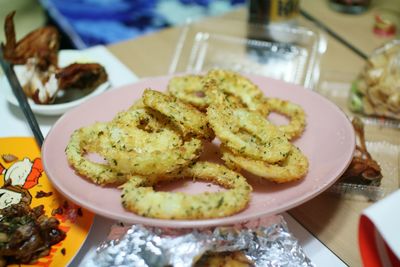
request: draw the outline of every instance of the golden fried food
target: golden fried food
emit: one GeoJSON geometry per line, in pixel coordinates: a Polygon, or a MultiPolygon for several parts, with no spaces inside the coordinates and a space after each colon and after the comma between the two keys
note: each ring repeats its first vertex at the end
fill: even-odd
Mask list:
{"type": "Polygon", "coordinates": [[[110,164],[110,167],[116,171],[127,174],[131,173],[145,175],[155,175],[172,172],[189,164],[198,158],[202,150],[202,144],[201,140],[193,138],[188,141],[185,141],[181,146],[168,150],[156,150],[149,152],[141,152],[127,151],[111,149],[104,153],[105,157],[110,164]]]}
{"type": "Polygon", "coordinates": [[[232,252],[228,251],[229,252],[209,253],[202,256],[199,261],[195,263],[194,267],[248,267],[255,266],[253,262],[247,258],[245,254],[241,251],[236,251],[232,252]]]}
{"type": "Polygon", "coordinates": [[[278,127],[281,131],[285,133],[286,137],[291,140],[300,136],[303,132],[305,128],[306,124],[306,116],[304,111],[302,107],[296,104],[289,101],[277,98],[266,98],[265,101],[270,111],[278,113],[283,115],[289,118],[290,120],[289,124],[285,125],[279,125],[278,127]]]}
{"type": "Polygon", "coordinates": [[[184,76],[172,77],[168,84],[167,88],[167,92],[171,95],[184,102],[193,106],[202,111],[205,111],[208,106],[208,100],[204,91],[203,80],[203,76],[199,75],[186,75],[184,76]]]}
{"type": "Polygon", "coordinates": [[[131,108],[127,111],[118,113],[109,124],[112,129],[109,139],[113,144],[116,147],[123,150],[133,150],[137,152],[147,152],[157,150],[165,150],[182,145],[182,139],[176,126],[166,117],[156,111],[146,108],[131,108]]]}
{"type": "Polygon", "coordinates": [[[233,96],[241,102],[248,110],[257,112],[266,117],[269,111],[263,100],[264,95],[262,91],[253,83],[248,79],[243,76],[231,71],[221,70],[216,69],[208,72],[205,78],[205,84],[211,80],[215,80],[217,88],[225,94],[233,96]]]}
{"type": "Polygon", "coordinates": [[[214,134],[211,128],[209,127],[206,116],[195,108],[171,96],[166,95],[160,92],[154,90],[146,89],[143,94],[143,103],[147,106],[153,109],[158,111],[168,117],[173,121],[179,125],[182,131],[185,136],[194,136],[202,139],[211,140],[214,138],[214,134]]]}
{"type": "Polygon", "coordinates": [[[181,193],[157,192],[152,188],[161,178],[138,176],[132,176],[122,187],[122,203],[125,208],[138,214],[147,217],[169,219],[202,219],[223,217],[231,215],[244,209],[249,202],[252,189],[243,176],[233,171],[228,169],[224,166],[208,162],[196,162],[196,163],[184,169],[178,174],[162,178],[163,181],[168,180],[188,178],[193,179],[198,179],[215,183],[228,189],[224,191],[214,192],[206,192],[194,195],[181,193]]]}
{"type": "Polygon", "coordinates": [[[225,99],[224,94],[214,88],[211,88],[206,92],[212,101],[207,110],[207,118],[217,137],[227,146],[238,153],[257,160],[263,160],[272,163],[280,161],[285,158],[291,147],[290,143],[281,131],[264,117],[258,113],[239,108],[233,109],[225,99]]]}
{"type": "MultiPolygon", "coordinates": [[[[302,152],[290,142],[288,138],[295,138],[303,133],[305,125],[305,113],[301,107],[291,102],[275,98],[265,98],[259,88],[246,78],[233,72],[214,70],[203,76],[190,75],[172,78],[168,85],[169,95],[147,88],[141,98],[125,111],[119,113],[108,123],[99,123],[76,130],[72,135],[66,150],[67,159],[76,172],[101,185],[110,184],[123,184],[121,197],[124,208],[142,216],[164,219],[205,219],[229,216],[243,210],[248,204],[252,189],[243,176],[235,171],[244,170],[277,183],[289,182],[303,178],[307,174],[309,165],[308,160],[302,152]],[[161,182],[183,179],[198,179],[219,185],[227,189],[216,192],[204,192],[196,195],[155,191],[152,187],[161,182]],[[203,149],[203,141],[212,141],[216,134],[221,143],[220,149],[226,166],[198,160],[203,149]],[[266,118],[269,109],[290,118],[290,124],[276,126],[266,118]],[[97,153],[106,160],[105,164],[93,162],[84,156],[89,152],[97,153]]],[[[242,262],[230,259],[229,262],[242,264],[242,262]]]]}
{"type": "Polygon", "coordinates": [[[283,183],[298,180],[302,178],[307,174],[309,165],[308,160],[304,154],[298,148],[293,145],[285,159],[280,162],[273,164],[271,164],[261,160],[256,160],[236,154],[223,145],[220,148],[223,155],[223,159],[227,165],[232,169],[238,170],[243,169],[251,173],[273,182],[279,183],[283,183]]]}
{"type": "Polygon", "coordinates": [[[111,122],[105,123],[97,123],[91,126],[84,127],[74,132],[66,149],[66,153],[68,161],[80,175],[87,177],[97,184],[102,185],[125,182],[125,174],[155,175],[173,172],[186,166],[198,158],[202,150],[202,144],[201,140],[193,138],[184,141],[170,126],[171,124],[167,118],[156,118],[157,113],[143,109],[132,109],[128,111],[119,113],[111,122]],[[106,159],[107,164],[94,163],[85,157],[86,152],[91,152],[99,154],[106,159]]]}
{"type": "Polygon", "coordinates": [[[89,179],[95,183],[100,185],[113,184],[120,184],[126,181],[126,176],[121,173],[113,171],[108,164],[97,163],[92,161],[85,157],[88,152],[99,153],[99,139],[107,130],[107,125],[104,123],[95,123],[93,125],[81,128],[75,131],[72,135],[65,151],[69,164],[74,168],[77,173],[89,179]]]}
{"type": "Polygon", "coordinates": [[[129,111],[120,113],[109,123],[107,134],[100,137],[99,142],[101,153],[109,163],[110,167],[116,171],[126,174],[157,175],[171,172],[186,166],[199,157],[202,150],[202,141],[196,138],[189,138],[184,140],[174,129],[174,125],[163,115],[151,110],[150,109],[130,109],[129,111]]]}

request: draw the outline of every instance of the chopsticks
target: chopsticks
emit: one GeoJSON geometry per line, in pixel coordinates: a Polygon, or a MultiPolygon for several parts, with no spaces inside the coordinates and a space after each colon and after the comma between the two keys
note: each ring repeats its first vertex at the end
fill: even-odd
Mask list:
{"type": "Polygon", "coordinates": [[[29,125],[32,131],[38,145],[41,148],[44,138],[38,124],[36,118],[33,113],[29,104],[26,96],[22,88],[16,75],[12,65],[5,60],[3,54],[1,47],[0,48],[0,63],[5,75],[7,78],[15,96],[17,99],[20,106],[29,125]]]}

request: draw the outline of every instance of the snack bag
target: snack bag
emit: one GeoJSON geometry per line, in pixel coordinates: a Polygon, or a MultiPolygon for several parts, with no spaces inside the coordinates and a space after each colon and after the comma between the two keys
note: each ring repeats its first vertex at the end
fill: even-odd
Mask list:
{"type": "Polygon", "coordinates": [[[349,96],[349,106],[352,111],[365,115],[400,120],[400,40],[394,40],[376,49],[368,59],[366,65],[352,85],[349,96]]]}

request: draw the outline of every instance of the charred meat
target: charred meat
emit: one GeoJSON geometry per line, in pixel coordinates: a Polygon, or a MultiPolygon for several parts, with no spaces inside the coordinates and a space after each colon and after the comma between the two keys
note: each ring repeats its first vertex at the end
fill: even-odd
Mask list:
{"type": "Polygon", "coordinates": [[[61,69],[57,72],[56,77],[58,81],[58,85],[59,89],[66,89],[70,88],[81,89],[95,89],[101,84],[107,81],[108,77],[104,67],[97,63],[93,63],[81,64],[75,63],[61,69]]]}
{"type": "Polygon", "coordinates": [[[57,66],[59,43],[59,34],[56,28],[52,27],[43,27],[31,32],[17,42],[16,39],[15,29],[13,19],[15,12],[13,12],[6,16],[5,25],[6,44],[2,45],[4,56],[6,60],[13,64],[26,64],[29,58],[36,58],[39,69],[43,71],[47,70],[51,66],[57,66]]]}
{"type": "MultiPolygon", "coordinates": [[[[43,205],[38,206],[32,209],[29,205],[30,201],[30,196],[28,192],[23,192],[22,188],[20,192],[24,194],[19,203],[10,205],[0,210],[0,267],[11,263],[20,264],[33,263],[39,258],[49,254],[51,246],[60,242],[66,237],[66,233],[59,228],[60,222],[54,217],[46,217],[43,205]]],[[[3,189],[13,190],[17,190],[12,186],[7,186],[3,189]]]]}

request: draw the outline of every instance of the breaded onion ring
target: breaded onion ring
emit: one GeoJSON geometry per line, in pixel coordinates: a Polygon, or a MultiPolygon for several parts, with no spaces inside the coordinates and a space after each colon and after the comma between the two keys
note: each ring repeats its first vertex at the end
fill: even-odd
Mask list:
{"type": "Polygon", "coordinates": [[[107,125],[104,123],[95,123],[93,125],[76,130],[72,135],[65,151],[69,164],[74,168],[77,173],[89,179],[95,183],[100,185],[113,184],[120,184],[126,181],[126,176],[121,173],[113,171],[108,164],[95,163],[84,156],[89,152],[98,153],[99,143],[99,137],[103,135],[107,129],[107,125]]]}
{"type": "Polygon", "coordinates": [[[208,100],[206,96],[204,91],[203,80],[203,76],[199,75],[188,75],[184,76],[180,76],[171,78],[168,84],[167,88],[167,92],[171,95],[184,102],[192,105],[201,111],[205,111],[208,106],[208,100]]]}
{"type": "Polygon", "coordinates": [[[125,174],[156,175],[167,173],[177,170],[186,166],[199,157],[202,150],[202,141],[196,138],[192,138],[183,140],[174,128],[173,124],[164,115],[149,109],[138,108],[119,113],[108,125],[106,134],[101,136],[98,140],[101,153],[109,163],[110,167],[116,171],[125,174]]]}
{"type": "Polygon", "coordinates": [[[207,95],[212,99],[211,104],[207,110],[207,118],[217,137],[227,146],[238,153],[257,160],[262,160],[273,163],[283,160],[291,148],[291,144],[281,131],[260,114],[243,109],[234,109],[225,99],[226,97],[219,91],[211,88],[207,91],[207,95]]]}
{"type": "Polygon", "coordinates": [[[306,116],[304,111],[302,107],[289,101],[276,98],[266,98],[265,101],[270,111],[278,113],[288,117],[290,120],[289,124],[285,125],[279,125],[278,128],[283,132],[284,132],[288,139],[293,139],[299,137],[303,132],[305,128],[306,124],[306,116]]]}
{"type": "Polygon", "coordinates": [[[202,141],[198,139],[193,138],[184,142],[181,146],[166,150],[155,150],[147,152],[126,151],[117,149],[109,149],[103,153],[109,163],[111,168],[119,172],[126,174],[157,175],[167,173],[169,173],[186,166],[199,157],[202,150],[202,141]]]}
{"type": "Polygon", "coordinates": [[[264,95],[262,91],[253,83],[250,80],[239,74],[231,71],[221,70],[211,70],[206,74],[204,84],[208,83],[210,80],[214,80],[219,90],[225,94],[230,95],[235,97],[242,102],[242,103],[248,110],[257,112],[264,116],[265,116],[269,113],[268,106],[264,103],[263,99],[264,95]]]}
{"type": "Polygon", "coordinates": [[[223,155],[222,159],[224,160],[228,167],[237,171],[243,169],[253,174],[261,177],[267,180],[279,183],[283,183],[298,180],[302,178],[307,174],[309,165],[308,160],[304,154],[297,147],[293,146],[284,160],[275,164],[271,164],[261,160],[256,160],[241,156],[231,151],[225,146],[223,144],[220,148],[223,155]]]}
{"type": "Polygon", "coordinates": [[[211,140],[214,138],[214,134],[212,130],[209,126],[205,115],[192,106],[185,103],[171,96],[169,96],[157,91],[149,89],[146,89],[143,94],[143,103],[147,106],[158,111],[168,117],[180,126],[182,131],[184,135],[190,136],[194,136],[202,139],[211,140]]]}
{"type": "Polygon", "coordinates": [[[149,178],[141,176],[133,176],[122,187],[122,204],[127,209],[142,216],[166,219],[204,219],[228,216],[243,210],[247,205],[250,199],[251,187],[243,176],[233,171],[228,169],[224,166],[208,162],[198,162],[184,169],[180,174],[175,177],[164,178],[163,181],[167,180],[187,178],[198,179],[215,183],[229,190],[214,192],[206,192],[194,195],[181,193],[159,192],[155,192],[152,187],[160,180],[156,178],[149,178]]]}

